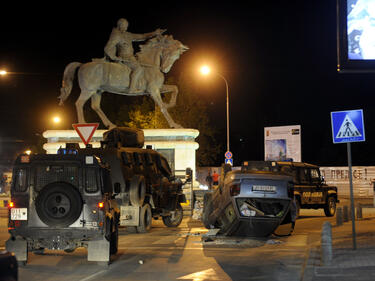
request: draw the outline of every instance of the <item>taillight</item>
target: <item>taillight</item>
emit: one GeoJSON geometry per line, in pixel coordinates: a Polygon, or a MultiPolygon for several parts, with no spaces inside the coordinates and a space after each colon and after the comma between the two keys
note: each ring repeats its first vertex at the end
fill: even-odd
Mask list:
{"type": "Polygon", "coordinates": [[[101,210],[104,206],[104,203],[103,202],[99,202],[98,205],[98,206],[101,210]]]}
{"type": "Polygon", "coordinates": [[[241,190],[240,185],[241,184],[235,184],[231,186],[230,189],[230,194],[231,196],[235,196],[239,195],[241,190]]]}
{"type": "Polygon", "coordinates": [[[14,202],[10,201],[8,203],[8,208],[13,208],[14,206],[14,202]]]}

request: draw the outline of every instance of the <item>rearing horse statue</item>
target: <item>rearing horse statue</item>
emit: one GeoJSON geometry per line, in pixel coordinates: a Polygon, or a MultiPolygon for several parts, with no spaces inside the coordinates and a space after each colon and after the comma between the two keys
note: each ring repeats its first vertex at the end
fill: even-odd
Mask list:
{"type": "Polygon", "coordinates": [[[66,99],[67,99],[72,89],[74,76],[78,68],[78,80],[81,91],[80,95],[75,104],[79,123],[86,123],[84,118],[83,107],[87,100],[91,97],[91,107],[98,114],[104,125],[110,129],[116,127],[107,117],[102,110],[100,106],[101,98],[103,92],[108,92],[123,95],[135,96],[144,95],[150,95],[153,99],[155,104],[159,106],[170,127],[175,128],[181,128],[181,126],[173,121],[167,110],[169,108],[175,106],[178,92],[177,86],[164,84],[164,73],[168,73],[174,63],[184,51],[189,49],[171,36],[165,35],[159,35],[141,46],[141,50],[137,54],[138,59],[143,68],[143,74],[139,80],[138,87],[144,93],[129,94],[129,76],[131,69],[123,63],[108,62],[103,59],[96,59],[91,62],[83,64],[78,62],[73,62],[67,65],[65,69],[62,84],[61,93],[59,97],[61,106],[66,99]],[[163,103],[160,93],[172,92],[172,96],[168,104],[163,103]]]}

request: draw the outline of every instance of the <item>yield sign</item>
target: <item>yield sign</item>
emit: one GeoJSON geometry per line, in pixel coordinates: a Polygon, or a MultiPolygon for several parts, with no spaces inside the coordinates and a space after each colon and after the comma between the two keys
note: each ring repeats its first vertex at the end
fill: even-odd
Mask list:
{"type": "Polygon", "coordinates": [[[80,124],[72,124],[73,128],[74,128],[85,145],[87,145],[90,141],[96,129],[98,128],[99,124],[100,123],[82,123],[80,124]]]}

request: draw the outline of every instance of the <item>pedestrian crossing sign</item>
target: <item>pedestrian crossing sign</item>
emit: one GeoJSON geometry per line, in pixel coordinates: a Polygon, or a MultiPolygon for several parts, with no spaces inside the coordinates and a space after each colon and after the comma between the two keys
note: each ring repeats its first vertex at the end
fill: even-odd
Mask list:
{"type": "Polygon", "coordinates": [[[233,159],[232,158],[230,159],[226,158],[225,160],[225,164],[231,164],[229,165],[233,166],[233,159]]]}
{"type": "Polygon", "coordinates": [[[340,111],[335,112],[331,112],[332,135],[334,143],[339,143],[358,142],[365,141],[365,134],[363,114],[363,110],[362,109],[358,110],[340,111]]]}

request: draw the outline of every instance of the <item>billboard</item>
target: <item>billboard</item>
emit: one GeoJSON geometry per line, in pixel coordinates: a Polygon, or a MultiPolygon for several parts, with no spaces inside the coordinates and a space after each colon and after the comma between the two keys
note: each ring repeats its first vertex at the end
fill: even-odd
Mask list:
{"type": "Polygon", "coordinates": [[[290,161],[301,162],[301,125],[295,125],[291,126],[264,127],[265,155],[265,161],[290,161]]]}
{"type": "Polygon", "coordinates": [[[375,0],[337,0],[337,41],[338,71],[360,71],[373,72],[375,68],[375,0]]]}

